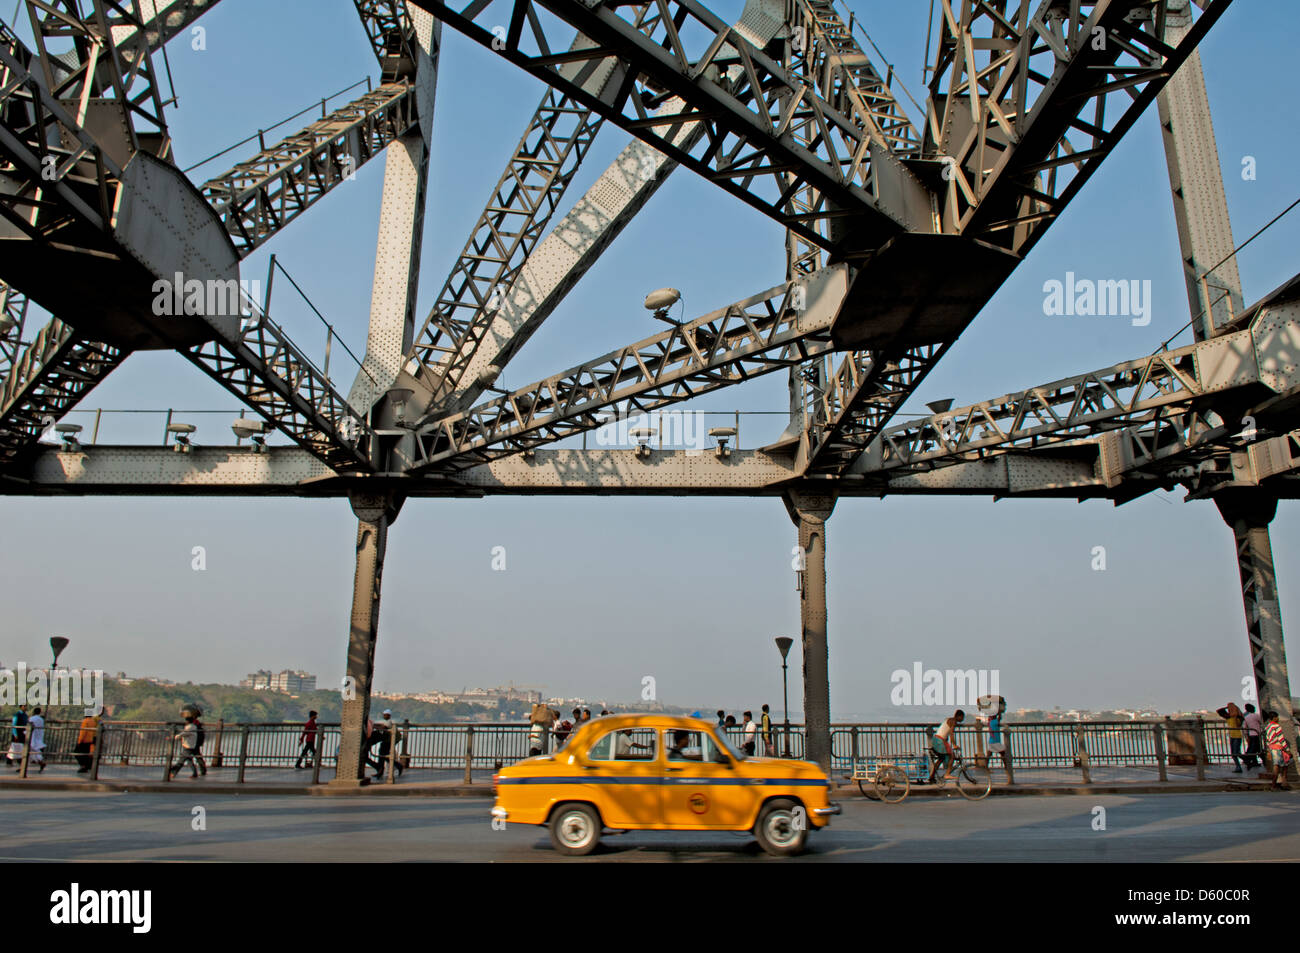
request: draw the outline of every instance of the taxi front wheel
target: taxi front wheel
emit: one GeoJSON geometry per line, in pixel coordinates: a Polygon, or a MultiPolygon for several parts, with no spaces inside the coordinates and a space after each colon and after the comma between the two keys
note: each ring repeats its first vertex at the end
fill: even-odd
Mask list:
{"type": "Polygon", "coordinates": [[[551,840],[554,848],[561,853],[578,856],[589,854],[595,849],[599,842],[603,825],[597,811],[591,805],[579,803],[568,803],[558,807],[553,814],[549,825],[551,840]]]}
{"type": "Polygon", "coordinates": [[[760,812],[754,832],[759,844],[766,853],[779,856],[786,856],[800,853],[805,848],[808,834],[806,810],[796,801],[788,799],[778,799],[767,803],[760,812]]]}

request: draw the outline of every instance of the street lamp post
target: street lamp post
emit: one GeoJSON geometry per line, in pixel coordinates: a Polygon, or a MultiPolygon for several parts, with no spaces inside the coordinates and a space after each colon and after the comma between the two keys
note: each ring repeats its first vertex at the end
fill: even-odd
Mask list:
{"type": "Polygon", "coordinates": [[[790,727],[788,712],[788,704],[787,655],[793,643],[793,639],[788,637],[776,637],[775,641],[782,659],[783,703],[784,721],[784,734],[783,757],[790,757],[789,735],[790,727]]]}
{"type": "Polygon", "coordinates": [[[52,699],[58,658],[67,646],[70,640],[65,637],[59,637],[55,636],[49,640],[53,655],[50,671],[50,680],[47,689],[47,709],[52,699]]]}

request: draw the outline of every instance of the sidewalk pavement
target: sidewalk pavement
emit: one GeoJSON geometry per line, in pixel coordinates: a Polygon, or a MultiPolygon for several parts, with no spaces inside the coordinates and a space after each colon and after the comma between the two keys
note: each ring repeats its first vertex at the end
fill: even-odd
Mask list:
{"type": "Polygon", "coordinates": [[[464,769],[407,769],[390,784],[388,777],[362,785],[333,785],[334,767],[322,767],[319,784],[312,784],[312,768],[274,767],[246,767],[243,784],[238,782],[238,765],[228,763],[222,767],[209,766],[207,774],[193,779],[188,766],[170,781],[163,781],[163,764],[145,766],[133,765],[101,764],[98,781],[79,773],[75,764],[51,763],[44,772],[38,773],[35,766],[29,765],[27,779],[22,779],[16,769],[0,767],[0,791],[20,788],[32,790],[75,790],[105,792],[171,793],[178,792],[311,795],[318,796],[359,795],[491,796],[492,767],[476,768],[469,784],[464,781],[464,769]]]}
{"type": "MultiPolygon", "coordinates": [[[[14,769],[0,768],[0,790],[76,790],[102,792],[173,793],[177,792],[275,794],[322,796],[491,796],[492,767],[476,768],[467,784],[463,768],[410,768],[390,784],[387,777],[364,785],[333,785],[334,769],[322,767],[319,784],[312,784],[312,770],[287,767],[247,767],[243,784],[238,783],[238,766],[210,767],[206,775],[191,779],[188,767],[169,782],[162,779],[163,765],[139,766],[101,764],[98,781],[78,772],[75,763],[51,763],[42,774],[29,764],[29,777],[23,780],[14,769]]],[[[1090,784],[1084,784],[1079,768],[1016,768],[1014,785],[1007,784],[1004,771],[994,768],[992,795],[1135,794],[1268,790],[1270,781],[1258,771],[1233,774],[1229,765],[1205,765],[1205,780],[1197,780],[1195,767],[1169,766],[1166,781],[1160,782],[1157,767],[1092,767],[1090,784]]],[[[953,782],[945,786],[912,783],[909,796],[960,796],[953,782]]],[[[838,770],[833,773],[834,797],[862,796],[857,783],[838,770]]]]}
{"type": "MultiPolygon", "coordinates": [[[[1005,772],[1000,768],[992,768],[993,788],[990,795],[1024,795],[1186,793],[1224,791],[1269,790],[1270,776],[1259,770],[1234,774],[1230,765],[1212,764],[1204,766],[1204,780],[1198,780],[1195,766],[1168,766],[1166,781],[1161,781],[1157,766],[1094,766],[1090,769],[1091,783],[1084,783],[1080,768],[1020,768],[1013,766],[1016,784],[1008,784],[1005,772]]],[[[909,796],[960,795],[952,781],[945,786],[911,783],[909,796]]],[[[842,791],[847,787],[858,790],[857,782],[838,779],[837,790],[842,791]]]]}

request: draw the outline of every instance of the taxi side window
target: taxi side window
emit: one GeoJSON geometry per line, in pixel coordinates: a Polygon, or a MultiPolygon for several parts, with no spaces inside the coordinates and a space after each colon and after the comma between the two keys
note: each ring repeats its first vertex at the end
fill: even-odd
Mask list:
{"type": "Polygon", "coordinates": [[[669,729],[665,734],[669,761],[677,762],[686,761],[700,762],[704,760],[704,751],[702,743],[708,739],[699,732],[673,729],[669,729]]]}
{"type": "Polygon", "coordinates": [[[684,761],[726,764],[729,760],[711,736],[704,732],[669,730],[666,734],[668,760],[675,762],[684,761]]]}
{"type": "Polygon", "coordinates": [[[655,733],[653,729],[623,729],[609,732],[592,745],[587,754],[588,760],[611,761],[654,761],[656,756],[655,733]]]}

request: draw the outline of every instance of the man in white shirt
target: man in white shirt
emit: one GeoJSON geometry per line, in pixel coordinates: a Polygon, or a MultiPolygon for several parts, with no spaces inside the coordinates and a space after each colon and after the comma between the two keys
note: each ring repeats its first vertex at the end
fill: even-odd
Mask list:
{"type": "Polygon", "coordinates": [[[30,743],[30,753],[29,760],[39,764],[39,771],[43,772],[46,765],[43,753],[44,745],[43,737],[45,722],[41,714],[42,708],[37,705],[29,719],[30,743]]]}
{"type": "Polygon", "coordinates": [[[758,727],[754,721],[751,711],[745,711],[743,715],[743,740],[742,749],[747,756],[754,756],[755,752],[756,738],[758,727]]]}

